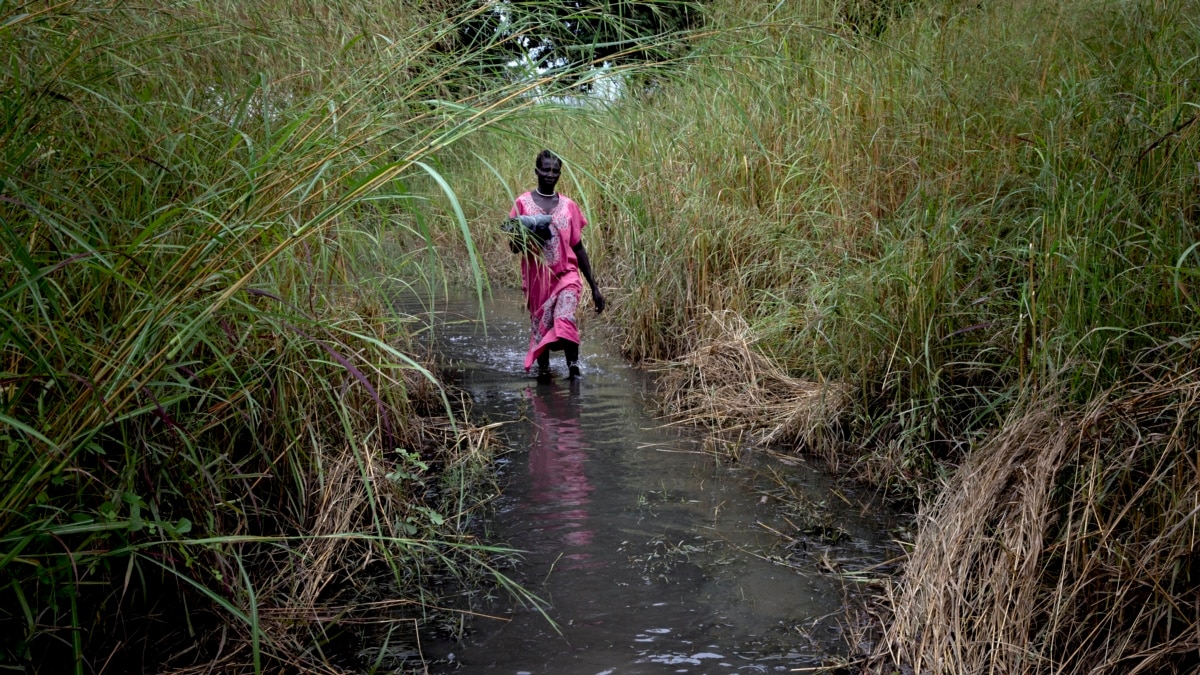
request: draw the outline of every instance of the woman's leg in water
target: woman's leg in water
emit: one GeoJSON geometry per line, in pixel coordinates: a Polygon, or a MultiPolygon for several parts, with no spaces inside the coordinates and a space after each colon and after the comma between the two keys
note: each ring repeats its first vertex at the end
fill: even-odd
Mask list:
{"type": "Polygon", "coordinates": [[[563,350],[568,371],[569,377],[579,377],[581,373],[578,363],[579,357],[579,344],[568,340],[558,340],[552,344],[537,357],[538,377],[548,376],[550,372],[550,352],[563,350]]]}
{"type": "Polygon", "coordinates": [[[561,339],[565,358],[568,369],[569,377],[574,378],[579,377],[581,374],[578,364],[579,354],[579,347],[578,343],[561,339]]]}

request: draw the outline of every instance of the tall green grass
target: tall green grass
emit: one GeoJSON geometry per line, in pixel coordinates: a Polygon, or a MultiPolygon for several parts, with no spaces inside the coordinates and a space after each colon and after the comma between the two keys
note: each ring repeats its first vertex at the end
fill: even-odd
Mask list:
{"type": "MultiPolygon", "coordinates": [[[[867,448],[858,465],[871,478],[909,494],[996,426],[1019,397],[1066,380],[1070,399],[1080,402],[1144,370],[1190,358],[1196,334],[1198,105],[1195,87],[1200,68],[1193,49],[1199,6],[1188,0],[1162,2],[974,3],[930,0],[875,5],[888,20],[876,36],[853,30],[845,3],[713,3],[709,18],[713,33],[697,38],[691,59],[640,84],[608,109],[567,112],[519,128],[528,140],[474,138],[471,151],[493,164],[508,185],[528,183],[526,158],[537,144],[557,149],[566,157],[576,183],[562,186],[589,206],[591,247],[601,281],[612,288],[626,352],[635,359],[675,359],[697,345],[708,310],[734,309],[750,320],[760,348],[800,378],[849,381],[861,395],[843,436],[867,448]]],[[[489,223],[506,200],[501,182],[481,170],[464,201],[479,204],[475,221],[489,223]]]]}
{"type": "MultiPolygon", "coordinates": [[[[441,244],[424,224],[430,201],[408,185],[434,180],[453,215],[457,198],[432,161],[434,153],[527,106],[533,86],[553,91],[554,80],[483,84],[473,66],[478,54],[443,48],[465,16],[399,2],[129,3],[80,1],[0,4],[0,221],[0,648],[0,666],[31,672],[157,671],[220,662],[224,670],[331,670],[340,656],[326,651],[347,622],[420,616],[431,577],[488,569],[487,549],[467,534],[474,507],[463,488],[487,458],[486,433],[466,427],[390,301],[398,286],[432,285],[441,244]]],[[[487,279],[473,252],[465,258],[482,298],[487,279]]],[[[531,25],[517,25],[496,40],[516,40],[531,25]]],[[[463,219],[458,245],[473,250],[463,219]]]]}

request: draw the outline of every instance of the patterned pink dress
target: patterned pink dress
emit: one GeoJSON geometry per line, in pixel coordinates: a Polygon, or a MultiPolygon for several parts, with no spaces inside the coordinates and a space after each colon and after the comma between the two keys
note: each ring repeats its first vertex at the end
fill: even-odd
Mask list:
{"type": "Polygon", "coordinates": [[[576,202],[560,194],[557,206],[550,212],[545,211],[534,202],[529,191],[517,197],[509,216],[548,214],[552,216],[552,239],[541,249],[540,254],[530,253],[524,256],[521,263],[522,284],[531,318],[531,336],[524,366],[528,371],[542,352],[559,339],[580,343],[580,338],[575,319],[575,312],[582,290],[577,258],[573,248],[580,243],[582,231],[588,224],[576,202]]]}

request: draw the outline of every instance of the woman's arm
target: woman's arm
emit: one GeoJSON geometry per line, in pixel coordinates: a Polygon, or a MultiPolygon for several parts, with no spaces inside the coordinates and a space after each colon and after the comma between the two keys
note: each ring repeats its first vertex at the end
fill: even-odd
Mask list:
{"type": "Polygon", "coordinates": [[[581,241],[573,247],[578,263],[579,270],[587,281],[591,289],[592,299],[598,314],[604,310],[605,306],[605,300],[594,280],[590,262],[582,241],[581,241]]]}

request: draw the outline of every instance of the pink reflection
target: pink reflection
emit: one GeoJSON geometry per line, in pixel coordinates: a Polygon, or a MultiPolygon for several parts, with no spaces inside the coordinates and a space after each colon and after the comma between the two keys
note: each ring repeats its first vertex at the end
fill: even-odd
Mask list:
{"type": "Polygon", "coordinates": [[[592,542],[594,531],[587,528],[589,496],[593,489],[583,469],[587,458],[586,445],[577,410],[573,410],[568,393],[557,387],[535,391],[527,389],[525,393],[533,408],[535,430],[529,451],[529,469],[531,481],[530,500],[541,509],[535,517],[548,532],[560,531],[565,548],[562,558],[576,562],[566,568],[584,568],[598,565],[587,561],[591,554],[570,549],[585,547],[592,542]]]}

